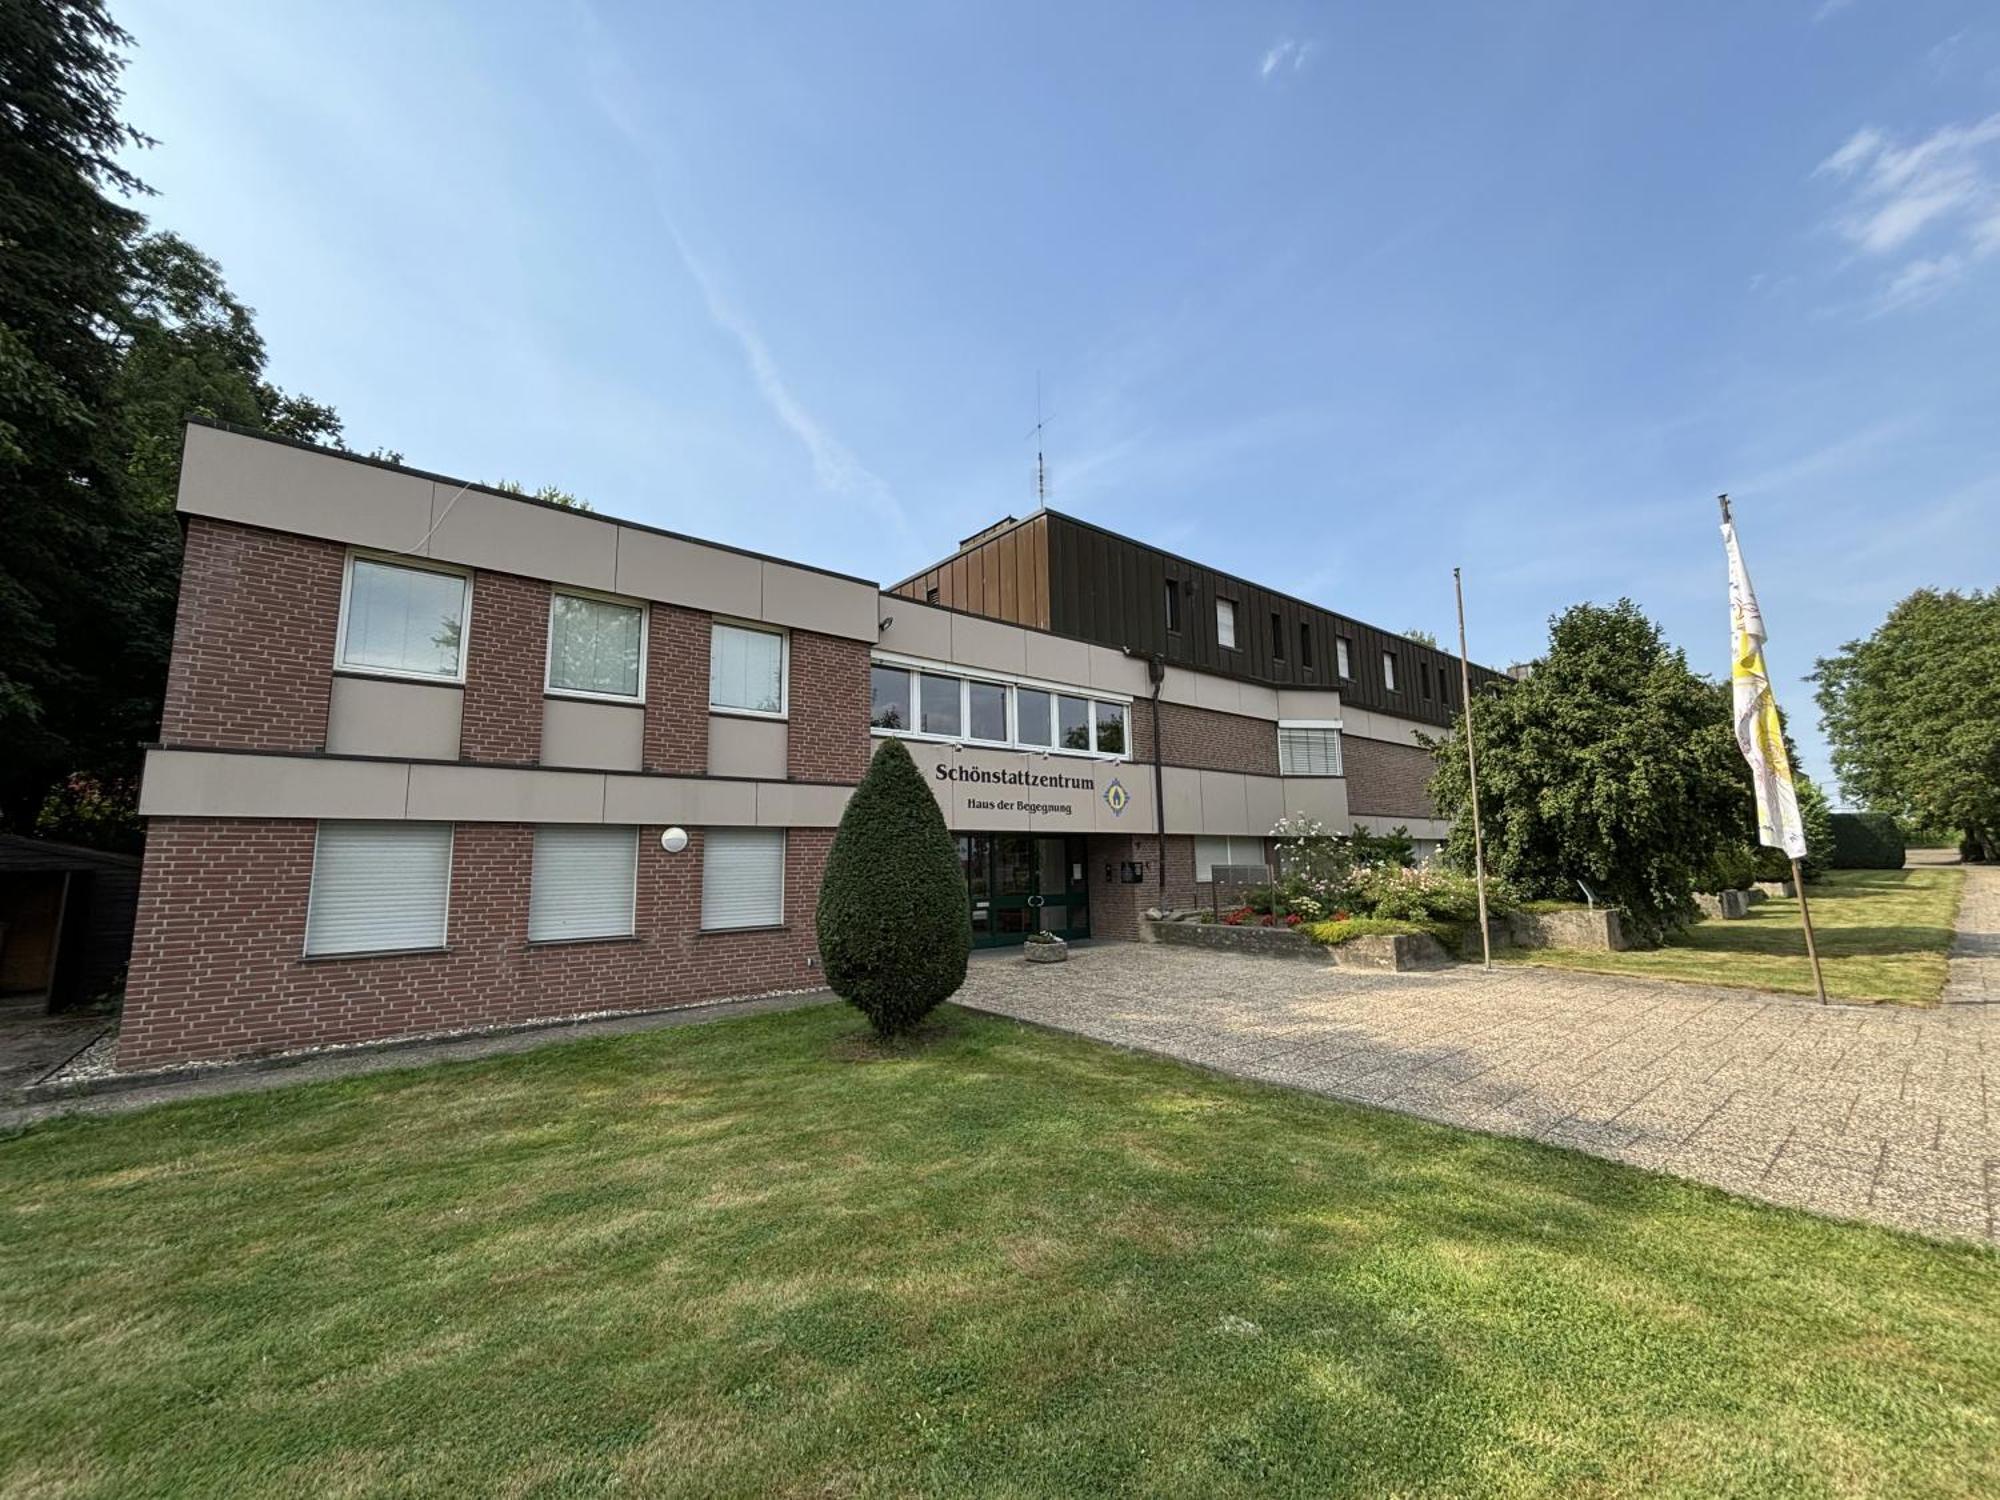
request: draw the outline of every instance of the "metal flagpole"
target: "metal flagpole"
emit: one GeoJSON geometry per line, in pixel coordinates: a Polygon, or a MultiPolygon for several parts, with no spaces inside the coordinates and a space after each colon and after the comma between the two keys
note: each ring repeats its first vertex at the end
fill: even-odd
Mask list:
{"type": "MultiPolygon", "coordinates": [[[[1793,884],[1799,903],[1805,943],[1814,978],[1819,1004],[1829,1003],[1811,919],[1805,881],[1800,858],[1789,857],[1793,884]]],[[[1732,521],[1729,496],[1725,493],[1717,496],[1723,525],[1730,528],[1732,521]]],[[[1785,754],[1782,738],[1783,711],[1777,706],[1774,693],[1770,693],[1771,706],[1778,719],[1780,737],[1779,754],[1785,754]]]]}
{"type": "Polygon", "coordinates": [[[1484,971],[1491,972],[1491,953],[1486,894],[1486,882],[1483,853],[1483,833],[1480,815],[1474,735],[1474,707],[1470,679],[1462,585],[1459,567],[1454,567],[1453,572],[1457,610],[1461,660],[1461,677],[1472,816],[1475,844],[1475,866],[1480,930],[1484,971]]]}

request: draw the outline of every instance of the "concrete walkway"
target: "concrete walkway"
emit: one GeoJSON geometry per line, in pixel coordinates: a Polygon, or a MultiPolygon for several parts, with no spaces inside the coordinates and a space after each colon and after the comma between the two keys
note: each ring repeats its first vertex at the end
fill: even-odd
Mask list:
{"type": "Polygon", "coordinates": [[[975,964],[960,1003],[1238,1074],[1484,1131],[1522,1136],[1701,1181],[1774,1202],[1951,1237],[2000,1240],[2000,1128],[2000,868],[1970,867],[1945,1005],[1933,1009],[1828,1005],[1766,994],[1523,967],[1384,975],[1178,948],[1122,945],[1078,949],[1067,964],[1030,970],[1018,961],[975,964]]]}

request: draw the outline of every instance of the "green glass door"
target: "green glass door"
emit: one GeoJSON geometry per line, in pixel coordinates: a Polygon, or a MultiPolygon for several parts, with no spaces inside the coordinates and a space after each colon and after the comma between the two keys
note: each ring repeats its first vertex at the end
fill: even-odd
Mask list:
{"type": "Polygon", "coordinates": [[[1088,936],[1089,926],[1084,839],[1077,837],[1000,834],[962,834],[957,841],[969,889],[974,946],[983,948],[1023,943],[1030,932],[1047,931],[1066,938],[1088,936]]]}

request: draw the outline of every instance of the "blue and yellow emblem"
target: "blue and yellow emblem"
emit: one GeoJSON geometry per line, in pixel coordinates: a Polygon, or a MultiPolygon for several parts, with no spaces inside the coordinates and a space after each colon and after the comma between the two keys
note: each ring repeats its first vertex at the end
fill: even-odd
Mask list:
{"type": "Polygon", "coordinates": [[[1115,815],[1121,815],[1131,800],[1129,792],[1125,789],[1120,781],[1114,778],[1103,792],[1103,799],[1115,815]]]}

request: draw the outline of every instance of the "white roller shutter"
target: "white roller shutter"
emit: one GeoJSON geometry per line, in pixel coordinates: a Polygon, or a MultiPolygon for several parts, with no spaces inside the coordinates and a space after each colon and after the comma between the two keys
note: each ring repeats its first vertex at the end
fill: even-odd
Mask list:
{"type": "Polygon", "coordinates": [[[1339,776],[1343,774],[1339,733],[1336,729],[1314,726],[1289,726],[1281,724],[1279,730],[1280,774],[1294,776],[1339,776]]]}
{"type": "Polygon", "coordinates": [[[318,825],[305,950],[310,955],[441,948],[445,945],[453,834],[449,823],[327,821],[318,825]]]}
{"type": "Polygon", "coordinates": [[[785,846],[783,830],[713,829],[705,831],[701,926],[704,930],[772,926],[783,922],[783,875],[785,846]]]}
{"type": "Polygon", "coordinates": [[[631,827],[543,825],[535,829],[528,939],[538,942],[631,935],[634,931],[637,830],[631,827]]]}

